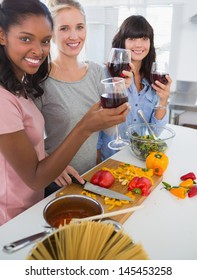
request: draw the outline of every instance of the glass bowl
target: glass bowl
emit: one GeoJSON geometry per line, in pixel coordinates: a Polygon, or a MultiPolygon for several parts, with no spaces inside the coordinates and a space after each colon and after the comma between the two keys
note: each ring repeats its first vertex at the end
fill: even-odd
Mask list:
{"type": "Polygon", "coordinates": [[[137,123],[139,124],[130,125],[128,128],[126,133],[130,141],[130,147],[132,154],[138,158],[139,159],[145,161],[147,156],[152,152],[161,152],[166,153],[167,150],[170,146],[174,137],[175,137],[175,132],[170,128],[166,126],[160,126],[153,124],[149,124],[149,125],[154,133],[155,137],[151,135],[148,129],[144,123],[137,123]]]}

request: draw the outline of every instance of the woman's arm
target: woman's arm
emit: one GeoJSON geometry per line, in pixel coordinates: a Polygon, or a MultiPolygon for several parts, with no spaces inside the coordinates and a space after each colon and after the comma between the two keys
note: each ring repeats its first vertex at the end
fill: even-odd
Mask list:
{"type": "Polygon", "coordinates": [[[1,152],[13,168],[29,187],[36,190],[47,186],[51,182],[55,180],[64,170],[80,147],[93,132],[105,129],[119,123],[124,122],[129,111],[128,103],[125,103],[117,108],[109,109],[102,109],[99,102],[91,107],[91,108],[79,122],[58,148],[50,155],[43,160],[39,161],[36,153],[31,143],[24,130],[17,131],[17,132],[0,135],[0,148],[1,152]]]}

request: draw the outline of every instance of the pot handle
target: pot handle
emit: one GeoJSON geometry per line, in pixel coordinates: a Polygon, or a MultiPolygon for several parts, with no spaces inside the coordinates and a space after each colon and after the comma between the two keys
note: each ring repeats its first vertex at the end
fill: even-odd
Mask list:
{"type": "Polygon", "coordinates": [[[4,245],[3,250],[4,252],[9,253],[13,253],[25,247],[33,242],[42,238],[51,232],[51,230],[46,230],[48,231],[45,231],[32,235],[16,241],[12,242],[8,244],[4,245]]]}

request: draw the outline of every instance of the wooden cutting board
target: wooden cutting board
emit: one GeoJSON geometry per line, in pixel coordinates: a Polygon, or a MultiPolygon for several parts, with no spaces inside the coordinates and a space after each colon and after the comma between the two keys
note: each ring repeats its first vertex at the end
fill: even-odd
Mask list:
{"type": "MultiPolygon", "coordinates": [[[[115,206],[112,210],[108,210],[109,206],[104,204],[104,200],[101,196],[97,195],[96,194],[96,199],[102,204],[105,213],[119,210],[131,207],[140,205],[146,198],[146,197],[139,195],[135,195],[135,200],[131,202],[120,207],[115,206]]],[[[113,169],[118,167],[122,162],[111,159],[109,159],[104,162],[98,165],[85,174],[85,175],[82,177],[88,181],[90,181],[90,180],[94,173],[101,169],[102,167],[113,168],[113,169]]],[[[57,197],[64,195],[73,194],[79,194],[83,191],[82,187],[76,184],[72,183],[72,184],[63,188],[59,191],[56,194],[57,197]]],[[[128,192],[127,186],[122,186],[121,183],[120,183],[116,181],[110,189],[116,191],[120,193],[125,194],[128,192]]],[[[133,212],[123,214],[112,217],[112,219],[113,219],[123,224],[133,212]]],[[[154,185],[152,188],[152,192],[156,186],[162,181],[162,176],[153,176],[154,185]]]]}

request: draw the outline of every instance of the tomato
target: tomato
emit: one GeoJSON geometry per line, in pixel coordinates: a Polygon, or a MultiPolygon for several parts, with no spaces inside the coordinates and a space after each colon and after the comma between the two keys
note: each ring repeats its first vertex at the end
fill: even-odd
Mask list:
{"type": "Polygon", "coordinates": [[[90,181],[93,184],[101,186],[99,187],[107,188],[111,187],[115,181],[115,179],[113,175],[112,175],[110,171],[104,170],[100,170],[96,172],[92,177],[90,181]]]}

